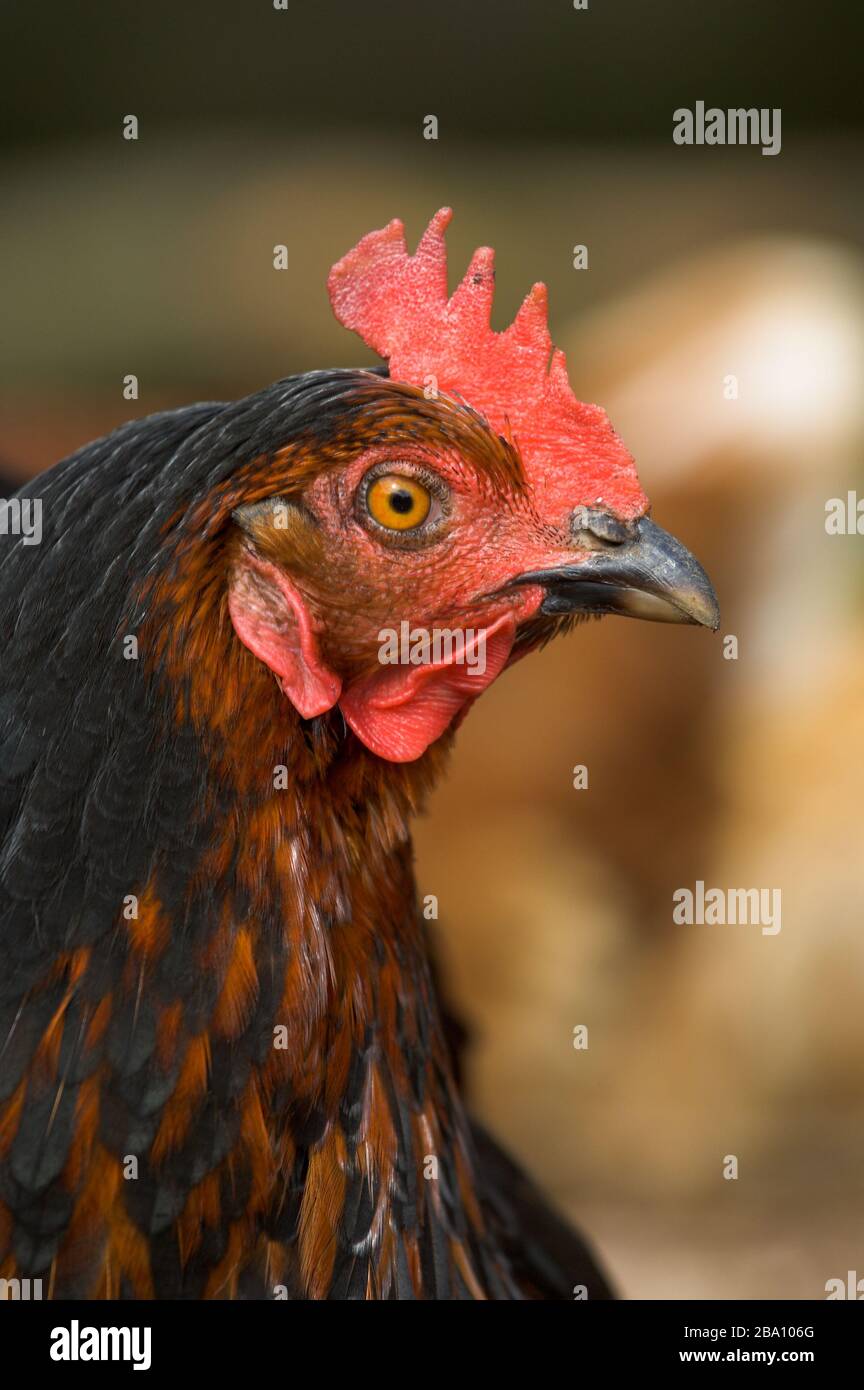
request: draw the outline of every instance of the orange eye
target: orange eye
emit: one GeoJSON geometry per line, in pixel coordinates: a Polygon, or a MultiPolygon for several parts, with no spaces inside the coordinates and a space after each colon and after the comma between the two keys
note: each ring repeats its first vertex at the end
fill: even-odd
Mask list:
{"type": "Polygon", "coordinates": [[[377,477],[371,484],[366,494],[366,506],[373,519],[387,529],[402,531],[415,528],[423,523],[429,514],[432,501],[431,493],[414,478],[395,474],[388,474],[377,477]]]}

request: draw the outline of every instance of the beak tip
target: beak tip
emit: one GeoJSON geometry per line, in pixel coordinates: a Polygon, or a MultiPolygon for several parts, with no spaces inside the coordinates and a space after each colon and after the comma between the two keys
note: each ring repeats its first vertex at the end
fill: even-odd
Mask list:
{"type": "Polygon", "coordinates": [[[721,621],[721,613],[715,597],[712,603],[706,604],[704,616],[694,615],[694,622],[709,629],[712,633],[716,633],[719,629],[721,621]]]}

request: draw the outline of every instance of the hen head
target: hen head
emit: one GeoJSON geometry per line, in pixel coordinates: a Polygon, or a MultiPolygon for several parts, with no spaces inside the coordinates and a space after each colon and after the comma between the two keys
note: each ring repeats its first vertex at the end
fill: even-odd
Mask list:
{"type": "Polygon", "coordinates": [[[569,386],[564,355],[552,347],[546,320],[546,287],[535,284],[511,326],[501,334],[489,328],[494,279],[492,250],[479,249],[454,294],[448,297],[444,231],[451,213],[443,208],[432,221],[413,256],[407,254],[401,222],[372,233],[332,269],[329,288],[336,316],[388,360],[388,373],[347,373],[338,413],[318,427],[316,472],[294,467],[287,490],[239,506],[234,514],[242,536],[232,566],[228,611],[240,640],[274,672],[284,693],[305,719],[338,707],[361,742],[383,759],[402,763],[416,759],[455,722],[507,665],[582,615],[612,613],[717,628],[720,616],[708,577],[684,546],[650,520],[633,461],[600,408],[579,402],[569,386]]]}

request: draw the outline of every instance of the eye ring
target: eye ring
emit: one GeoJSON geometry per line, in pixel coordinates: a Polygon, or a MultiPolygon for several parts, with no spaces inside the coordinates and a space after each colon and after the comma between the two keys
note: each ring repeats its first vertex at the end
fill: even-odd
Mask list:
{"type": "Polygon", "coordinates": [[[431,540],[450,511],[450,491],[439,475],[412,462],[390,459],[374,465],[363,477],[355,495],[356,517],[365,528],[389,543],[410,547],[431,540]]]}

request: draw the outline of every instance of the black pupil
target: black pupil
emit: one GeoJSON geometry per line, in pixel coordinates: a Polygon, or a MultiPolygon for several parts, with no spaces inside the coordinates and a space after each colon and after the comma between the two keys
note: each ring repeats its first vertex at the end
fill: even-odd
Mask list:
{"type": "Polygon", "coordinates": [[[403,515],[409,513],[412,509],[414,504],[414,500],[411,494],[404,490],[395,490],[389,494],[389,502],[392,510],[403,515]]]}

